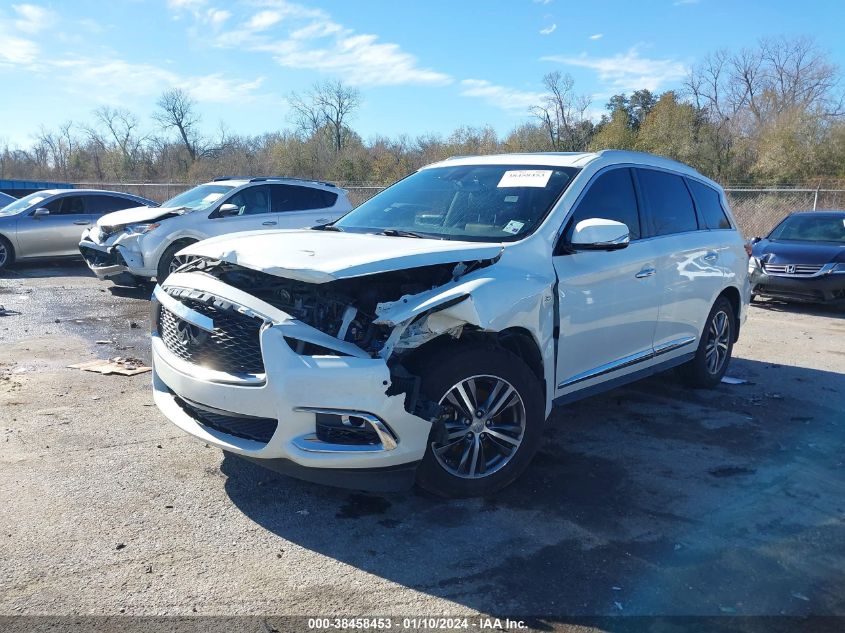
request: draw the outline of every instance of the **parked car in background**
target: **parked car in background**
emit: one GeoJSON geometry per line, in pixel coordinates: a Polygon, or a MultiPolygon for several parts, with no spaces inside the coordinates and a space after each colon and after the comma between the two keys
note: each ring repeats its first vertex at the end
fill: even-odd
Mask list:
{"type": "Polygon", "coordinates": [[[17,200],[15,197],[2,192],[0,192],[0,208],[4,207],[13,202],[17,200]]]}
{"type": "Polygon", "coordinates": [[[83,231],[94,224],[100,217],[114,211],[142,205],[156,205],[152,201],[135,195],[118,192],[86,189],[55,189],[36,192],[14,201],[0,209],[0,270],[15,262],[37,258],[79,256],[78,243],[83,231]]]}
{"type": "Polygon", "coordinates": [[[134,285],[155,277],[160,283],[185,260],[177,253],[188,245],[210,237],[245,231],[265,229],[301,228],[330,222],[352,209],[345,191],[330,183],[278,177],[222,178],[195,187],[165,202],[161,207],[131,209],[101,217],[96,226],[84,232],[79,248],[91,268],[98,277],[122,285],[134,285]]]}
{"type": "Polygon", "coordinates": [[[488,495],[513,481],[527,466],[538,448],[552,404],[569,402],[679,365],[692,386],[715,387],[726,371],[748,304],[747,255],[721,187],[684,164],[637,152],[604,151],[597,153],[529,154],[455,158],[431,165],[396,183],[335,222],[309,230],[252,232],[206,240],[181,251],[190,260],[154,290],[152,350],[154,398],[161,411],[178,426],[204,442],[298,477],[355,488],[390,490],[414,483],[443,496],[488,495]]]}
{"type": "Polygon", "coordinates": [[[749,262],[749,272],[752,288],[752,297],[759,296],[791,301],[822,303],[845,301],[845,211],[794,212],[776,226],[765,238],[756,237],[751,240],[752,250],[749,262]]]}

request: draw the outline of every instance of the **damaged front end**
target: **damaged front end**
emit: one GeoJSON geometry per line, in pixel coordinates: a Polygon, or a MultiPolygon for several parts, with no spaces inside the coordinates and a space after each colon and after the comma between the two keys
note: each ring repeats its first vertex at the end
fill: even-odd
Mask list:
{"type": "Polygon", "coordinates": [[[436,405],[419,398],[419,379],[407,370],[403,362],[410,352],[440,337],[460,338],[466,328],[478,328],[479,319],[472,305],[470,290],[461,283],[468,274],[497,262],[499,258],[416,267],[316,283],[284,278],[224,261],[200,256],[179,269],[178,273],[199,273],[210,276],[271,306],[321,333],[321,337],[285,335],[285,342],[298,354],[306,356],[357,356],[383,360],[390,370],[391,382],[386,390],[387,395],[405,394],[405,410],[431,421],[438,414],[436,405]]]}

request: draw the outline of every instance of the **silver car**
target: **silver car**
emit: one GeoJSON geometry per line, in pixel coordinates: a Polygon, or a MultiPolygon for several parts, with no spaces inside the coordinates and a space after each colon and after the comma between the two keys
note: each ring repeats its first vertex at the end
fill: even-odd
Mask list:
{"type": "Polygon", "coordinates": [[[16,261],[48,257],[79,256],[78,244],[83,231],[94,224],[103,215],[114,211],[141,206],[156,206],[155,202],[130,194],[108,191],[80,189],[55,189],[36,192],[0,208],[0,271],[16,261]]]}

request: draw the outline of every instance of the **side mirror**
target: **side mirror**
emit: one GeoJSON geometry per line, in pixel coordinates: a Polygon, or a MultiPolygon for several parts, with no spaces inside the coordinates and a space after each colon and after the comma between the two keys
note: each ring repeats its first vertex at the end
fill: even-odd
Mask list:
{"type": "Polygon", "coordinates": [[[629,234],[629,229],[626,224],[616,221],[600,218],[589,218],[577,223],[573,232],[570,244],[571,249],[576,251],[585,250],[617,250],[627,247],[630,241],[629,234]]]}
{"type": "Polygon", "coordinates": [[[220,206],[217,213],[218,217],[228,217],[235,216],[239,215],[240,211],[240,207],[234,204],[227,203],[220,206]]]}
{"type": "Polygon", "coordinates": [[[758,236],[754,236],[756,237],[753,237],[749,240],[750,244],[755,244],[761,241],[763,239],[762,238],[758,236]]]}
{"type": "Polygon", "coordinates": [[[48,216],[50,215],[50,210],[44,207],[36,208],[32,214],[32,217],[37,218],[48,216]]]}

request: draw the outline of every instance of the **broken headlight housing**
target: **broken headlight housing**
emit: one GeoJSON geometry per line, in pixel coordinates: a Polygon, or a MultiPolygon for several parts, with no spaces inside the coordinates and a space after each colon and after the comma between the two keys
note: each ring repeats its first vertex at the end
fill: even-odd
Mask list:
{"type": "Polygon", "coordinates": [[[154,230],[160,226],[160,223],[156,222],[151,223],[133,224],[126,226],[126,232],[130,234],[145,234],[149,232],[154,230]]]}

